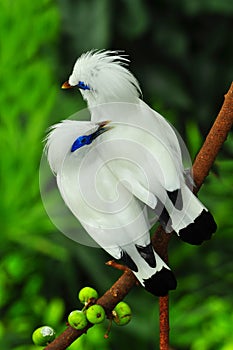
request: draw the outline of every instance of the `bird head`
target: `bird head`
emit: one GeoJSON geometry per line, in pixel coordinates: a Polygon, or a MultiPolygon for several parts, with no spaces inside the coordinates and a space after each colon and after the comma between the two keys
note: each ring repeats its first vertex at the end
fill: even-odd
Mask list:
{"type": "Polygon", "coordinates": [[[68,80],[61,87],[65,89],[75,87],[79,89],[83,97],[87,102],[89,107],[95,106],[103,103],[116,102],[122,102],[137,103],[141,92],[138,81],[126,67],[130,61],[123,55],[121,55],[116,51],[95,51],[93,50],[81,55],[77,60],[74,66],[73,71],[68,80]]]}
{"type": "Polygon", "coordinates": [[[51,170],[56,174],[57,174],[62,167],[64,161],[66,156],[82,148],[89,145],[100,135],[113,127],[107,126],[111,121],[104,121],[97,123],[83,121],[69,120],[65,120],[51,127],[47,136],[45,140],[45,150],[51,170]]]}

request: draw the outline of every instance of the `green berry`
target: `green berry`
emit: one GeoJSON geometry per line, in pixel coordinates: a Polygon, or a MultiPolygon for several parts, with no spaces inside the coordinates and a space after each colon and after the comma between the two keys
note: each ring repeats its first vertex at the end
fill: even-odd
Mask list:
{"type": "Polygon", "coordinates": [[[105,312],[104,308],[100,305],[99,305],[96,304],[89,307],[86,312],[86,316],[89,322],[93,324],[97,324],[103,322],[105,318],[105,312]]]}
{"type": "Polygon", "coordinates": [[[45,346],[49,343],[53,341],[55,338],[55,333],[54,329],[48,326],[45,326],[38,328],[34,331],[32,335],[32,339],[35,345],[41,346],[45,346]]]}
{"type": "Polygon", "coordinates": [[[86,304],[88,303],[91,298],[99,299],[98,298],[98,294],[96,290],[90,287],[85,287],[81,289],[78,296],[81,303],[86,304]]]}
{"type": "Polygon", "coordinates": [[[128,304],[122,301],[117,304],[112,313],[114,322],[118,325],[121,326],[125,325],[129,323],[132,317],[132,313],[130,308],[128,304]]]}
{"type": "Polygon", "coordinates": [[[87,320],[86,316],[84,312],[79,310],[75,310],[71,312],[68,317],[68,321],[71,327],[72,327],[78,330],[84,329],[87,325],[87,320]]]}

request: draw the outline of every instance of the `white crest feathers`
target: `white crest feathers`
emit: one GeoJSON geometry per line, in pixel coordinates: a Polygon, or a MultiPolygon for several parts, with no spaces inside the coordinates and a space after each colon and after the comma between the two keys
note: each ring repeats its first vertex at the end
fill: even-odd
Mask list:
{"type": "Polygon", "coordinates": [[[137,103],[139,98],[142,93],[138,81],[130,71],[126,67],[130,60],[117,51],[103,50],[97,51],[93,50],[79,56],[74,66],[73,71],[69,78],[69,84],[72,86],[76,86],[81,81],[90,87],[90,90],[86,91],[81,90],[84,99],[87,100],[89,106],[107,102],[128,102],[137,103]]]}

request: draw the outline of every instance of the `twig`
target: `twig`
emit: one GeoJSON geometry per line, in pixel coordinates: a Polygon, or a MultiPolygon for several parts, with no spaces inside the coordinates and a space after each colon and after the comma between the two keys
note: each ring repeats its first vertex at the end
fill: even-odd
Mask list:
{"type": "Polygon", "coordinates": [[[159,329],[160,333],[160,350],[169,350],[169,329],[170,331],[169,322],[169,297],[167,294],[167,296],[159,298],[159,321],[160,325],[159,329]]]}
{"type": "Polygon", "coordinates": [[[123,272],[130,270],[127,266],[117,263],[115,260],[111,260],[105,263],[108,267],[109,266],[113,267],[121,271],[125,271],[123,272]]]}
{"type": "MultiPolygon", "coordinates": [[[[169,329],[170,331],[169,322],[169,295],[162,297],[159,298],[159,322],[160,346],[160,350],[169,350],[169,329]]],[[[167,264],[168,262],[168,247],[169,241],[172,235],[172,233],[168,234],[163,230],[162,226],[159,226],[152,238],[152,243],[156,251],[163,259],[167,264]]]]}
{"type": "Polygon", "coordinates": [[[207,176],[220,150],[226,139],[228,134],[232,127],[233,123],[233,82],[225,96],[225,100],[217,117],[211,129],[208,134],[202,147],[197,155],[193,165],[193,175],[196,186],[194,190],[196,194],[207,176]]]}
{"type": "MultiPolygon", "coordinates": [[[[114,284],[103,296],[98,299],[97,303],[103,306],[106,312],[107,313],[113,310],[117,303],[125,298],[125,297],[136,283],[136,278],[133,273],[129,270],[130,271],[125,271],[122,275],[114,284]]],[[[83,330],[76,330],[70,326],[43,350],[64,350],[70,345],[79,337],[83,334],[86,333],[89,328],[92,327],[92,324],[88,324],[83,330]]]]}
{"type": "MultiPolygon", "coordinates": [[[[216,120],[211,129],[203,145],[194,162],[193,169],[194,180],[197,186],[196,191],[198,191],[205,178],[208,174],[212,165],[233,124],[233,83],[225,96],[225,100],[216,120]]],[[[122,275],[104,295],[98,299],[97,303],[103,306],[107,312],[110,312],[118,302],[122,300],[129,292],[136,282],[136,278],[131,271],[125,271],[122,275]]],[[[169,327],[168,304],[168,296],[159,299],[160,305],[160,350],[169,350],[169,327]]],[[[89,324],[84,330],[78,331],[69,326],[65,331],[61,334],[51,343],[44,350],[64,350],[75,340],[87,331],[92,325],[89,324]]],[[[171,234],[166,234],[160,226],[156,231],[152,239],[154,247],[161,257],[167,260],[168,244],[171,234]]]]}
{"type": "MultiPolygon", "coordinates": [[[[194,189],[194,193],[197,193],[208,174],[221,147],[225,141],[230,130],[233,124],[233,82],[225,96],[225,100],[217,117],[205,141],[195,159],[193,166],[193,176],[196,187],[194,189]]],[[[160,318],[160,350],[169,350],[169,298],[167,296],[159,298],[160,318]]],[[[168,245],[170,236],[159,226],[152,239],[153,246],[159,255],[168,263],[168,245]]]]}

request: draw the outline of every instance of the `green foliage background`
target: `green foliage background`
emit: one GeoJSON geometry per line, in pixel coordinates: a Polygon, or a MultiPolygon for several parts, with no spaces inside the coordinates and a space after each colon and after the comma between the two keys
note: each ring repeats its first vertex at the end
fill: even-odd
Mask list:
{"type": "MultiPolygon", "coordinates": [[[[222,103],[224,93],[228,90],[233,74],[232,56],[233,52],[233,4],[231,0],[150,1],[140,0],[80,0],[2,1],[0,3],[0,58],[1,82],[0,99],[1,103],[0,130],[0,209],[1,221],[0,304],[1,308],[0,341],[1,349],[36,350],[31,341],[31,333],[38,326],[48,324],[56,328],[58,333],[64,329],[67,316],[72,309],[79,307],[76,295],[78,290],[85,285],[95,286],[101,294],[111,286],[119,274],[103,264],[109,257],[98,249],[81,246],[68,239],[53,226],[44,210],[39,191],[39,165],[43,147],[42,142],[48,126],[83,108],[84,104],[77,91],[67,92],[60,91],[60,85],[68,77],[76,57],[86,50],[93,48],[124,49],[132,59],[131,68],[141,83],[145,100],[174,124],[186,141],[192,157],[196,154],[222,103]]],[[[185,350],[228,350],[233,349],[232,325],[233,315],[232,286],[233,282],[232,261],[232,170],[232,137],[229,137],[219,155],[214,168],[202,189],[199,196],[214,214],[219,228],[215,237],[209,242],[200,247],[191,247],[180,242],[174,236],[170,245],[170,264],[178,278],[178,289],[171,294],[171,343],[174,349],[185,350]]],[[[90,350],[99,349],[158,349],[158,301],[140,288],[136,288],[126,297],[134,312],[133,321],[125,328],[113,327],[109,341],[102,338],[107,325],[94,328],[69,348],[90,350]]]]}

